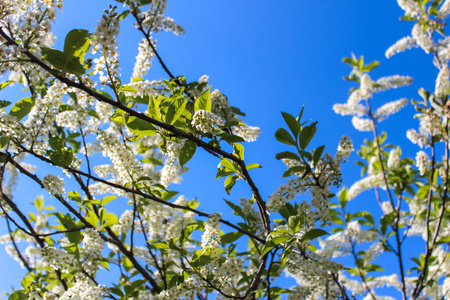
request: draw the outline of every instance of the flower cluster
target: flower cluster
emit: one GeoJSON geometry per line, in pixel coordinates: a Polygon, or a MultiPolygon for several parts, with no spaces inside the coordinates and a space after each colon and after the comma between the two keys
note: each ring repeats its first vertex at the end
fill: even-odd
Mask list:
{"type": "Polygon", "coordinates": [[[84,237],[82,242],[83,244],[80,250],[80,254],[85,260],[83,264],[83,269],[91,275],[95,275],[96,271],[97,271],[98,267],[97,261],[102,258],[101,253],[104,247],[104,243],[98,232],[94,229],[88,227],[84,232],[84,237]]]}
{"type": "Polygon", "coordinates": [[[103,155],[110,158],[113,163],[114,167],[119,174],[119,178],[125,182],[133,182],[144,175],[143,169],[142,169],[133,153],[127,149],[124,145],[117,137],[110,133],[100,130],[99,129],[97,137],[101,144],[103,149],[103,155]]]}
{"type": "Polygon", "coordinates": [[[49,174],[44,177],[43,182],[42,182],[44,187],[50,194],[55,195],[64,195],[65,193],[65,188],[64,190],[65,183],[63,179],[58,176],[49,174]]]}
{"type": "Polygon", "coordinates": [[[221,254],[218,250],[220,248],[219,244],[221,240],[220,233],[220,214],[213,214],[209,216],[209,217],[205,226],[205,230],[202,236],[201,240],[202,242],[201,247],[206,250],[207,249],[211,251],[212,256],[221,254]]]}
{"type": "Polygon", "coordinates": [[[116,7],[110,7],[110,9],[105,11],[97,25],[94,34],[93,52],[94,54],[99,50],[101,55],[99,59],[94,60],[95,64],[94,68],[95,72],[99,73],[101,83],[104,84],[112,79],[113,80],[112,84],[117,84],[116,79],[115,79],[119,74],[119,62],[118,58],[119,54],[117,50],[118,45],[116,40],[120,30],[119,20],[117,18],[117,12],[115,11],[116,7]]]}
{"type": "Polygon", "coordinates": [[[212,113],[202,109],[200,109],[194,113],[191,124],[199,131],[203,133],[209,133],[214,135],[218,133],[220,131],[216,128],[222,126],[225,124],[222,118],[219,117],[212,113]]]}

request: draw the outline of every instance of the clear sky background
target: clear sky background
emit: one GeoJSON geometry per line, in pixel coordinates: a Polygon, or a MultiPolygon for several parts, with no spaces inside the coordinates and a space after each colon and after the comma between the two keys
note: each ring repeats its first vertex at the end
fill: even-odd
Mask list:
{"type": "MultiPolygon", "coordinates": [[[[351,126],[351,118],[337,115],[332,110],[333,103],[345,103],[352,84],[341,79],[352,70],[340,61],[352,53],[365,56],[366,61],[380,60],[381,64],[372,74],[373,78],[396,74],[412,76],[415,81],[410,87],[376,95],[373,101],[375,107],[402,97],[418,98],[417,89],[421,87],[433,90],[437,70],[431,63],[432,57],[416,49],[395,56],[388,60],[384,55],[386,49],[400,38],[410,34],[413,23],[398,20],[404,14],[394,0],[331,0],[315,1],[293,0],[280,1],[270,0],[231,0],[223,1],[193,0],[189,1],[169,0],[167,15],[175,19],[187,32],[181,37],[168,33],[156,34],[158,51],[173,74],[186,76],[188,81],[196,80],[204,74],[210,76],[210,84],[227,95],[232,105],[247,113],[245,123],[260,127],[262,132],[257,142],[246,144],[246,161],[259,163],[264,169],[253,170],[251,174],[263,197],[267,197],[284,181],[280,178],[286,167],[274,158],[276,153],[288,149],[274,139],[276,129],[283,126],[282,110],[297,116],[303,104],[305,108],[304,118],[318,121],[318,129],[312,147],[326,145],[325,151],[334,154],[341,135],[349,135],[358,147],[364,138],[372,138],[371,133],[360,134],[351,126]]],[[[196,157],[187,164],[191,171],[185,174],[182,185],[170,187],[190,198],[197,197],[201,204],[200,209],[209,213],[221,211],[225,219],[236,220],[224,204],[222,197],[237,203],[241,197],[252,197],[249,189],[244,183],[238,183],[229,197],[223,190],[223,180],[214,181],[218,160],[198,149],[196,157]]],[[[87,29],[92,33],[104,9],[111,1],[67,0],[63,14],[58,15],[54,31],[58,38],[55,48],[61,49],[66,33],[73,28],[87,29]]],[[[413,157],[418,149],[406,139],[406,129],[417,128],[418,122],[411,119],[415,109],[411,105],[381,124],[381,129],[388,132],[388,142],[407,146],[402,148],[404,153],[413,157]]],[[[130,19],[121,24],[119,46],[123,83],[130,77],[141,36],[130,25],[130,19]]],[[[18,287],[22,275],[17,264],[0,248],[0,292],[9,290],[12,285],[18,287]]],[[[53,200],[43,190],[19,189],[15,199],[20,203],[32,202],[36,194],[43,194],[47,204],[53,200]]],[[[361,208],[379,211],[372,193],[364,193],[350,205],[356,209],[361,208]]],[[[359,178],[360,171],[351,161],[343,169],[345,185],[349,186],[359,178]]],[[[148,75],[148,79],[168,78],[156,61],[148,75]]],[[[0,98],[12,101],[20,99],[16,94],[2,90],[0,98]]],[[[3,220],[0,224],[0,233],[4,233],[6,226],[3,220]]],[[[356,153],[350,157],[355,162],[356,153]]],[[[118,11],[123,10],[119,3],[118,11]]]]}

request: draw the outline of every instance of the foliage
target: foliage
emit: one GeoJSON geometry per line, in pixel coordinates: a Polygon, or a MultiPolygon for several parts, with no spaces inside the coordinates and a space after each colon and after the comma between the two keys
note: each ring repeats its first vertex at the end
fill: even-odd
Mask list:
{"type": "Polygon", "coordinates": [[[11,79],[0,84],[0,90],[12,84],[22,84],[30,97],[0,101],[1,214],[9,231],[1,240],[9,252],[27,271],[20,288],[8,295],[9,299],[205,299],[211,294],[221,299],[350,299],[384,299],[382,287],[391,286],[390,294],[407,299],[447,299],[450,289],[448,184],[449,164],[449,42],[443,28],[450,11],[450,0],[398,0],[407,20],[414,22],[412,36],[401,39],[386,52],[387,57],[416,46],[433,55],[433,62],[439,70],[435,91],[418,90],[423,100],[413,100],[420,123],[419,131],[410,129],[406,135],[414,143],[432,152],[419,151],[414,159],[402,156],[400,145],[388,144],[387,133],[378,134],[377,125],[407,104],[407,98],[389,102],[374,110],[371,101],[375,93],[411,84],[411,77],[394,75],[374,80],[368,75],[379,63],[365,63],[363,57],[352,56],[343,60],[353,69],[345,79],[356,83],[347,102],[333,106],[336,113],[353,116],[352,123],[358,131],[372,131],[373,137],[357,150],[363,178],[348,188],[341,188],[341,167],[354,149],[349,137],[343,136],[334,155],[324,152],[328,144],[312,149],[310,145],[318,129],[317,122],[304,121],[302,108],[298,116],[282,112],[286,127],[275,131],[275,139],[288,149],[275,155],[288,169],[279,177],[290,178],[265,200],[249,171],[262,166],[245,160],[245,144],[256,140],[260,129],[243,123],[245,115],[218,90],[211,91],[207,75],[192,83],[182,76],[174,77],[156,49],[153,35],[161,30],[182,34],[182,27],[164,14],[167,1],[117,0],[124,8],[109,6],[93,32],[74,28],[66,35],[63,50],[53,49],[51,27],[57,10],[63,7],[62,0],[39,0],[29,6],[26,1],[8,0],[0,3],[0,51],[1,75],[8,73],[11,79]],[[225,190],[229,195],[238,179],[245,182],[252,194],[249,199],[242,197],[239,204],[224,200],[241,222],[232,223],[216,212],[204,212],[197,209],[199,201],[187,199],[172,189],[187,169],[186,165],[202,149],[218,159],[216,180],[223,177],[225,190]],[[132,18],[134,27],[142,36],[132,78],[127,82],[121,77],[116,40],[124,18],[132,18]],[[19,172],[51,195],[52,206],[45,206],[43,196],[34,199],[35,212],[25,212],[26,207],[13,196],[19,172]],[[372,188],[381,212],[351,211],[349,201],[372,188]],[[145,79],[155,57],[169,76],[160,80],[145,79]],[[404,255],[405,241],[421,236],[421,252],[412,257],[404,255]],[[385,257],[394,257],[399,271],[388,275],[379,262],[385,257]],[[51,173],[41,178],[27,161],[44,164],[51,173]],[[289,288],[276,279],[285,274],[294,277],[298,284],[289,288]],[[109,270],[113,284],[103,283],[97,274],[100,269],[109,270]],[[118,215],[113,207],[118,199],[125,199],[129,207],[118,215]],[[335,258],[350,256],[351,263],[345,266],[335,258]],[[410,258],[416,265],[408,270],[406,266],[410,258]],[[299,201],[299,194],[307,195],[306,200],[299,201]],[[19,242],[25,242],[28,246],[25,251],[19,242]],[[439,161],[436,152],[445,154],[439,161]],[[438,41],[436,33],[445,37],[438,41]]]}

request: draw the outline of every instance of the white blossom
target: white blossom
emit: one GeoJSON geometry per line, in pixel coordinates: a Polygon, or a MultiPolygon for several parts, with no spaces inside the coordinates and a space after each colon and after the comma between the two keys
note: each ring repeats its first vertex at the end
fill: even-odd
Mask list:
{"type": "Polygon", "coordinates": [[[353,116],[352,121],[353,126],[359,131],[369,131],[373,130],[373,125],[371,120],[370,119],[360,118],[356,116],[353,116]]]}
{"type": "Polygon", "coordinates": [[[419,171],[422,176],[426,174],[426,172],[430,170],[431,164],[431,162],[427,154],[423,151],[419,151],[416,155],[416,165],[419,171]]]}
{"type": "Polygon", "coordinates": [[[219,117],[208,111],[201,109],[197,111],[196,111],[192,118],[192,122],[191,123],[195,128],[201,132],[206,133],[210,133],[214,135],[218,133],[218,131],[217,127],[223,126],[225,124],[223,120],[219,117]]]}
{"type": "Polygon", "coordinates": [[[402,108],[407,105],[408,101],[406,98],[403,98],[398,100],[386,103],[379,108],[373,113],[373,117],[379,122],[386,119],[391,115],[396,113],[402,108]]]}
{"type": "Polygon", "coordinates": [[[389,58],[396,54],[412,48],[414,47],[418,47],[414,38],[410,36],[406,36],[399,40],[394,44],[387,49],[385,53],[386,58],[389,58]]]}
{"type": "Polygon", "coordinates": [[[397,0],[398,4],[405,12],[407,14],[413,17],[421,14],[422,11],[418,3],[412,0],[397,0]]]}
{"type": "Polygon", "coordinates": [[[400,156],[399,149],[392,149],[389,154],[387,165],[389,169],[394,170],[399,168],[400,164],[400,156]]]}
{"type": "Polygon", "coordinates": [[[47,190],[50,194],[55,195],[64,195],[65,193],[65,188],[64,190],[65,183],[63,179],[58,176],[49,174],[44,177],[44,178],[42,182],[44,186],[45,190],[47,190]]]}
{"type": "Polygon", "coordinates": [[[424,32],[422,26],[418,23],[416,23],[413,28],[412,31],[412,35],[416,42],[419,47],[423,49],[428,54],[433,46],[433,42],[426,32],[424,32]]]}

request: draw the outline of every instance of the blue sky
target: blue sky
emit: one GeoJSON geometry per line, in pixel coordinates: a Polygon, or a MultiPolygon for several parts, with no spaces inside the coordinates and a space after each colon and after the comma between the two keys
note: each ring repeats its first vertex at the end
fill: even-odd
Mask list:
{"type": "MultiPolygon", "coordinates": [[[[416,49],[395,56],[388,60],[384,55],[385,50],[397,40],[410,33],[413,24],[399,20],[403,12],[393,0],[346,0],[308,1],[288,0],[284,1],[252,0],[244,1],[234,0],[220,1],[202,0],[184,1],[169,1],[167,15],[174,18],[187,32],[181,37],[168,33],[156,34],[158,51],[169,68],[175,75],[185,75],[188,81],[196,80],[204,74],[210,76],[210,83],[227,95],[232,105],[247,113],[246,123],[260,127],[262,132],[258,141],[246,145],[246,161],[260,163],[264,168],[252,171],[252,175],[263,196],[268,197],[282,181],[281,176],[285,169],[282,163],[274,159],[275,154],[287,148],[275,141],[274,134],[277,128],[284,126],[280,112],[285,111],[296,115],[305,104],[305,118],[318,121],[318,129],[312,147],[326,145],[325,151],[334,154],[341,135],[349,135],[358,146],[364,138],[371,138],[371,134],[360,134],[352,127],[350,117],[344,117],[334,114],[332,104],[346,102],[349,90],[353,85],[341,79],[351,71],[341,60],[351,54],[364,55],[367,61],[380,60],[381,66],[372,74],[373,78],[396,74],[412,76],[415,80],[412,86],[374,96],[374,106],[403,97],[418,98],[417,88],[433,89],[437,70],[431,63],[431,57],[416,49]]],[[[234,220],[233,216],[223,205],[222,197],[238,203],[240,197],[251,197],[250,190],[242,183],[238,183],[229,197],[223,190],[223,180],[214,181],[218,160],[199,150],[193,160],[189,162],[190,172],[186,174],[182,185],[171,187],[191,198],[197,197],[201,204],[200,209],[210,212],[223,211],[224,218],[234,220]]],[[[96,1],[79,0],[65,2],[64,14],[59,14],[54,29],[58,38],[55,48],[61,48],[66,33],[73,28],[87,29],[92,32],[104,9],[110,1],[96,1]]],[[[410,106],[381,124],[381,129],[388,131],[388,141],[402,145],[403,152],[413,157],[418,148],[410,144],[406,137],[406,129],[418,127],[416,121],[412,120],[413,108],[410,106]]],[[[119,47],[123,81],[130,77],[140,35],[129,26],[131,20],[124,20],[119,38],[119,47]]],[[[0,265],[2,270],[14,270],[14,272],[0,272],[0,292],[8,290],[11,285],[18,286],[21,274],[16,271],[18,267],[0,248],[0,265]]],[[[344,183],[348,186],[359,178],[359,169],[349,162],[344,168],[344,183]]],[[[378,210],[372,193],[364,193],[365,200],[351,204],[356,207],[378,210]]],[[[168,78],[156,61],[147,78],[151,79],[168,78]]],[[[13,101],[20,99],[15,94],[2,91],[1,98],[13,101]]],[[[19,197],[32,200],[36,194],[28,194],[19,190],[19,197]]],[[[0,224],[0,232],[4,231],[6,226],[4,222],[0,224]]],[[[46,203],[51,201],[49,196],[45,195],[46,203]]]]}

